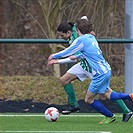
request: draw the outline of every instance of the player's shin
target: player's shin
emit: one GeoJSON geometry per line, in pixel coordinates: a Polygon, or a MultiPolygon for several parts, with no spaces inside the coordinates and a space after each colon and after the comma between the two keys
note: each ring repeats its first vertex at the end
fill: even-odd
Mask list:
{"type": "Polygon", "coordinates": [[[66,85],[65,84],[64,89],[68,97],[68,101],[71,106],[78,106],[77,99],[76,101],[76,96],[74,90],[74,89],[71,83],[66,85]]]}
{"type": "Polygon", "coordinates": [[[126,114],[130,112],[130,111],[126,105],[123,101],[124,100],[114,100],[114,103],[121,109],[122,113],[126,114]]]}
{"type": "Polygon", "coordinates": [[[106,116],[107,117],[112,117],[113,115],[113,113],[108,110],[100,101],[96,100],[94,100],[94,102],[89,105],[100,113],[106,116]]]}

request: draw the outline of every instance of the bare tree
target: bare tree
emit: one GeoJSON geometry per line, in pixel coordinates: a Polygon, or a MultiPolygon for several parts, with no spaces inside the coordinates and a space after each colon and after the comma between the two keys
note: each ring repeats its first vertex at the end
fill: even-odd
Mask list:
{"type": "MultiPolygon", "coordinates": [[[[2,13],[3,5],[1,0],[0,2],[0,11],[1,9],[0,14],[0,39],[2,35],[2,13]]],[[[2,47],[0,43],[0,76],[1,74],[1,64],[2,66],[1,61],[1,55],[2,47]]],[[[0,80],[0,98],[2,94],[1,82],[0,80]]]]}
{"type": "MultiPolygon", "coordinates": [[[[47,38],[56,38],[56,28],[59,23],[63,20],[70,21],[75,21],[84,8],[86,4],[87,3],[84,3],[78,0],[79,1],[74,0],[74,1],[57,0],[53,1],[54,0],[38,0],[38,2],[40,5],[42,9],[45,21],[44,22],[46,23],[47,31],[47,38]],[[82,8],[78,9],[78,7],[79,6],[82,8]]],[[[61,45],[55,45],[57,44],[53,45],[49,44],[50,48],[51,48],[51,52],[54,53],[58,51],[58,48],[65,48],[61,45]]],[[[60,72],[59,65],[55,64],[57,65],[54,65],[54,70],[55,74],[53,74],[57,77],[60,77],[60,72]]]]}
{"type": "MultiPolygon", "coordinates": [[[[58,25],[61,21],[74,21],[84,15],[88,17],[94,25],[94,31],[96,32],[97,38],[115,38],[113,37],[119,38],[123,37],[124,17],[124,0],[109,0],[111,1],[103,0],[66,0],[12,0],[2,0],[5,7],[4,11],[5,10],[9,11],[5,11],[4,18],[6,22],[4,23],[3,34],[5,38],[12,38],[16,37],[21,38],[47,38],[49,39],[57,37],[56,33],[56,29],[58,25]],[[36,8],[34,11],[34,6],[36,8]],[[12,21],[7,21],[10,19],[12,21]]],[[[102,44],[101,47],[104,52],[105,57],[112,65],[114,69],[116,69],[117,74],[122,72],[123,67],[118,68],[119,61],[122,61],[122,65],[123,63],[123,46],[120,47],[116,45],[112,45],[102,44]],[[117,68],[119,69],[117,72],[117,68]]],[[[44,52],[48,54],[57,52],[60,50],[65,48],[64,45],[58,44],[49,44],[44,48],[45,50],[44,52]]],[[[58,78],[60,75],[60,69],[59,65],[54,65],[54,74],[58,78]]],[[[50,70],[52,75],[53,69],[47,69],[47,73],[50,70]]],[[[3,67],[4,70],[7,70],[6,67],[3,67]]],[[[45,57],[45,64],[47,57],[45,57]]],[[[4,47],[6,51],[6,46],[4,46],[4,47]]],[[[9,47],[13,49],[12,47],[8,46],[9,47]]],[[[6,66],[10,66],[6,64],[6,66]]]]}
{"type": "MultiPolygon", "coordinates": [[[[57,23],[59,23],[61,15],[60,16],[60,11],[65,0],[51,1],[53,0],[38,0],[38,4],[39,3],[43,13],[45,21],[44,22],[46,23],[47,31],[47,38],[56,38],[55,29],[55,28],[57,25],[57,23]]],[[[56,77],[60,77],[60,66],[58,65],[54,65],[54,72],[55,72],[54,74],[56,77]]],[[[51,48],[51,52],[53,53],[57,52],[57,49],[58,45],[56,44],[49,44],[50,48],[51,48]]]]}

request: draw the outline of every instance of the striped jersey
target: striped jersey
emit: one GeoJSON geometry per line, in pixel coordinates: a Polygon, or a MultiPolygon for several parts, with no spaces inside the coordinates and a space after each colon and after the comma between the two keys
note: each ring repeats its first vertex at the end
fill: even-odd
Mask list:
{"type": "MultiPolygon", "coordinates": [[[[77,52],[81,52],[82,54],[80,55],[83,55],[87,61],[89,65],[94,72],[96,75],[96,73],[101,74],[107,73],[107,72],[112,69],[111,68],[107,61],[104,58],[102,54],[102,52],[99,47],[98,43],[93,35],[89,34],[84,34],[86,35],[83,35],[74,40],[74,42],[67,48],[66,49],[55,54],[53,54],[53,59],[58,58],[67,57],[76,53],[77,52]]],[[[77,58],[81,56],[79,55],[77,55],[77,58]]]]}
{"type": "MultiPolygon", "coordinates": [[[[81,58],[80,61],[80,66],[85,70],[93,75],[96,73],[93,73],[92,69],[89,64],[85,58],[81,58]]],[[[69,45],[71,45],[73,41],[77,38],[78,38],[78,36],[76,30],[76,26],[75,23],[72,29],[72,34],[70,38],[69,39],[69,45]]],[[[81,54],[81,52],[76,52],[75,55],[81,54]]]]}

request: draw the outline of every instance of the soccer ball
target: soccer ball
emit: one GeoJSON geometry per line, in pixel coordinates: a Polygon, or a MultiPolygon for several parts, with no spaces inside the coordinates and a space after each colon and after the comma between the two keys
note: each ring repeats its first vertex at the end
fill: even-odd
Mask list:
{"type": "Polygon", "coordinates": [[[45,117],[47,121],[54,122],[58,120],[60,115],[59,112],[59,110],[57,108],[53,107],[48,107],[50,108],[46,109],[45,113],[45,117]]]}

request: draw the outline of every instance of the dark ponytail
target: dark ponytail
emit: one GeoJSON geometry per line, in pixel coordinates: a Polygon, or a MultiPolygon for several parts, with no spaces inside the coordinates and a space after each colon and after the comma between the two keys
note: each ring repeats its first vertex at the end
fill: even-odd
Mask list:
{"type": "Polygon", "coordinates": [[[74,23],[72,22],[68,22],[68,23],[72,28],[74,25],[74,23]]]}
{"type": "Polygon", "coordinates": [[[68,30],[72,31],[72,27],[74,26],[74,23],[70,22],[66,23],[68,22],[63,22],[58,26],[57,31],[65,33],[69,32],[68,31],[68,30]]]}

